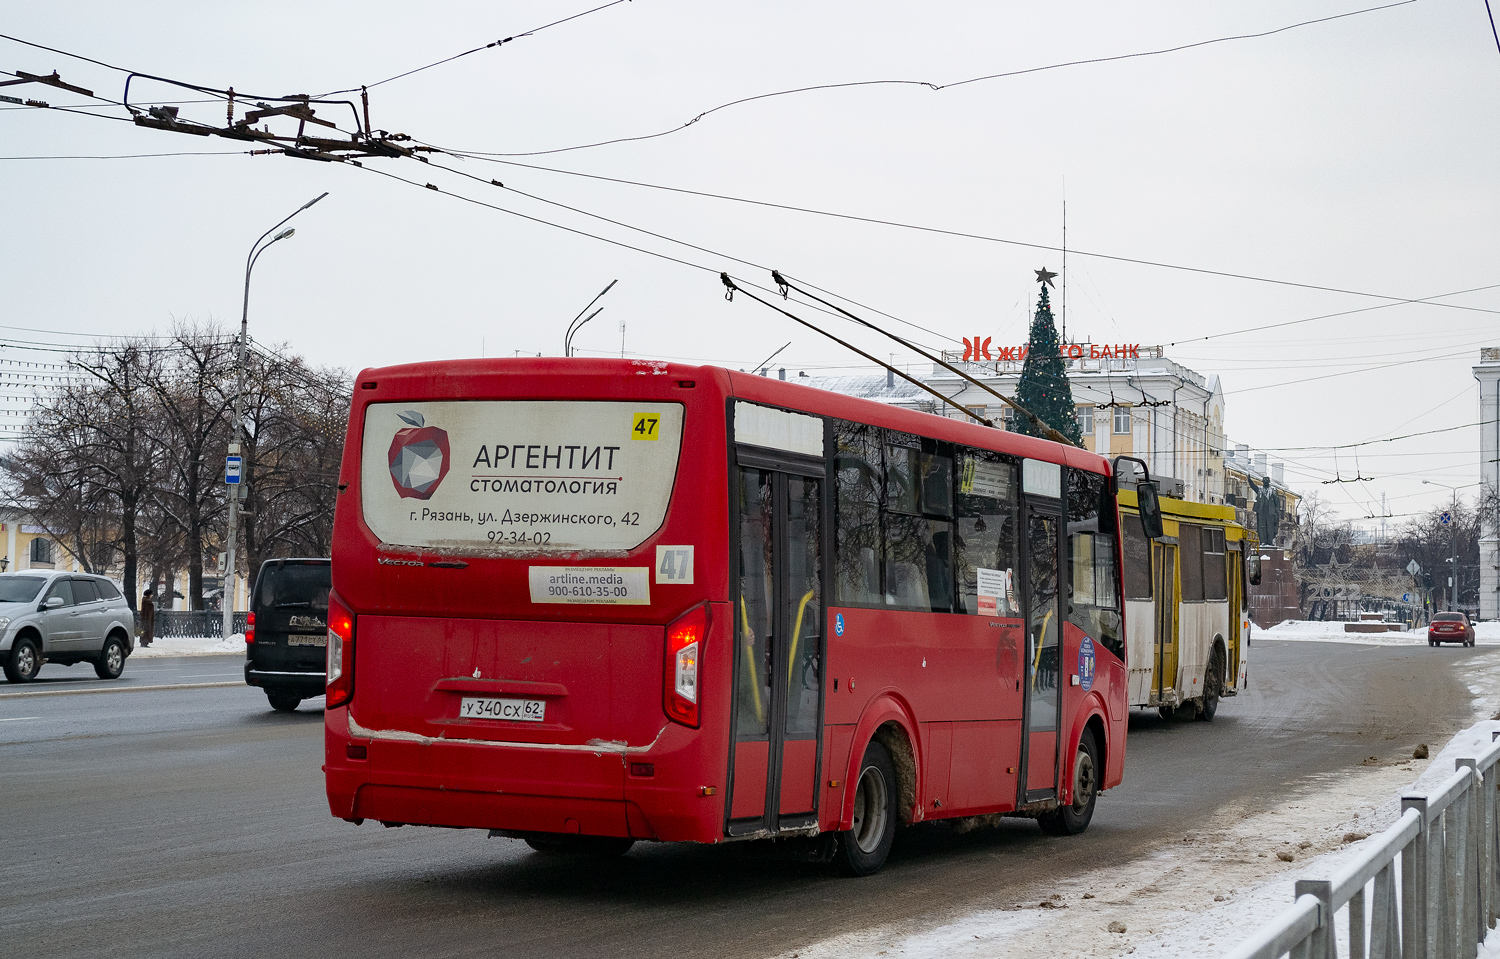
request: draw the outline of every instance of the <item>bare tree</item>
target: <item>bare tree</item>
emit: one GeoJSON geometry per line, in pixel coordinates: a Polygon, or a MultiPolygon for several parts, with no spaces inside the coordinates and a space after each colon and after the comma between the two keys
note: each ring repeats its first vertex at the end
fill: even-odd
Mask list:
{"type": "Polygon", "coordinates": [[[204,561],[206,550],[219,544],[216,526],[225,505],[220,466],[232,414],[234,361],[234,340],[210,325],[179,323],[173,328],[172,343],[178,349],[163,354],[164,359],[149,382],[160,427],[155,434],[162,472],[153,494],[168,525],[180,535],[189,579],[187,599],[191,610],[204,609],[204,561]]]}

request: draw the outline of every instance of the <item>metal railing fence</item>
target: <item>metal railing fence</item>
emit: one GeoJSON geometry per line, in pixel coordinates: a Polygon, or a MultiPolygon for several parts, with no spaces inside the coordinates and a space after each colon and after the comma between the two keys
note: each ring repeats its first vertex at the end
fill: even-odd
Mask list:
{"type": "MultiPolygon", "coordinates": [[[[154,636],[159,638],[182,637],[212,637],[221,635],[223,614],[219,611],[197,610],[157,610],[154,616],[154,636]]],[[[247,628],[246,612],[235,612],[233,623],[233,631],[240,634],[247,628]]],[[[139,637],[139,614],[136,615],[136,633],[139,637]]]]}
{"type": "Polygon", "coordinates": [[[1489,747],[1480,757],[1457,757],[1454,772],[1431,791],[1402,795],[1402,813],[1395,823],[1367,843],[1358,856],[1331,879],[1297,879],[1294,903],[1229,954],[1229,959],[1340,959],[1336,920],[1343,913],[1350,959],[1473,959],[1488,930],[1500,919],[1500,832],[1497,828],[1497,786],[1500,782],[1500,734],[1496,732],[1489,747]]]}

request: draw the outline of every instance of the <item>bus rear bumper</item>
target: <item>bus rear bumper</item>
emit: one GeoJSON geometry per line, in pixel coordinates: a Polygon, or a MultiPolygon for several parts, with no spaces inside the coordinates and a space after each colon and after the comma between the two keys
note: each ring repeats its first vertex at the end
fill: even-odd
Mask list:
{"type": "Polygon", "coordinates": [[[499,830],[506,833],[537,832],[705,842],[722,840],[722,798],[715,790],[685,789],[669,775],[657,780],[656,771],[688,763],[680,751],[671,749],[675,729],[667,730],[651,745],[627,751],[614,744],[601,744],[598,749],[541,749],[495,743],[416,741],[345,735],[346,718],[328,715],[324,771],[330,810],[335,817],[353,821],[368,819],[385,823],[499,830]],[[652,770],[650,778],[633,774],[644,764],[652,770]]]}

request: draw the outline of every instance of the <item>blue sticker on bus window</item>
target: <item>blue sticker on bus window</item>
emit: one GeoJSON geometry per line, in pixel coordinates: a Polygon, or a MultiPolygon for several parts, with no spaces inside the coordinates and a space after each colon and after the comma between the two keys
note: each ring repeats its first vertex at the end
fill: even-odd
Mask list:
{"type": "Polygon", "coordinates": [[[835,631],[836,635],[841,637],[844,633],[845,627],[844,619],[841,613],[835,615],[835,631]]]}
{"type": "Polygon", "coordinates": [[[1078,659],[1078,673],[1081,688],[1085,692],[1090,690],[1094,682],[1096,664],[1094,646],[1092,639],[1085,635],[1080,643],[1078,659]]]}

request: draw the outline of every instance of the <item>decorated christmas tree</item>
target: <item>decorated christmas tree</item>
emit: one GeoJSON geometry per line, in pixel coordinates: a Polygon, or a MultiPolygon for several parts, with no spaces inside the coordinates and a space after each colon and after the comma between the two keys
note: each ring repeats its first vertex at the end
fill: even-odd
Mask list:
{"type": "MultiPolygon", "coordinates": [[[[1028,349],[1016,393],[1016,402],[1034,414],[1042,421],[1081,446],[1082,436],[1076,418],[1075,406],[1064,363],[1059,351],[1060,343],[1049,300],[1048,289],[1055,274],[1044,269],[1036,272],[1038,281],[1042,284],[1038,304],[1030,330],[1028,349]]],[[[1042,431],[1035,429],[1027,417],[1017,413],[1014,419],[1014,430],[1027,435],[1040,436],[1042,431]]]]}

